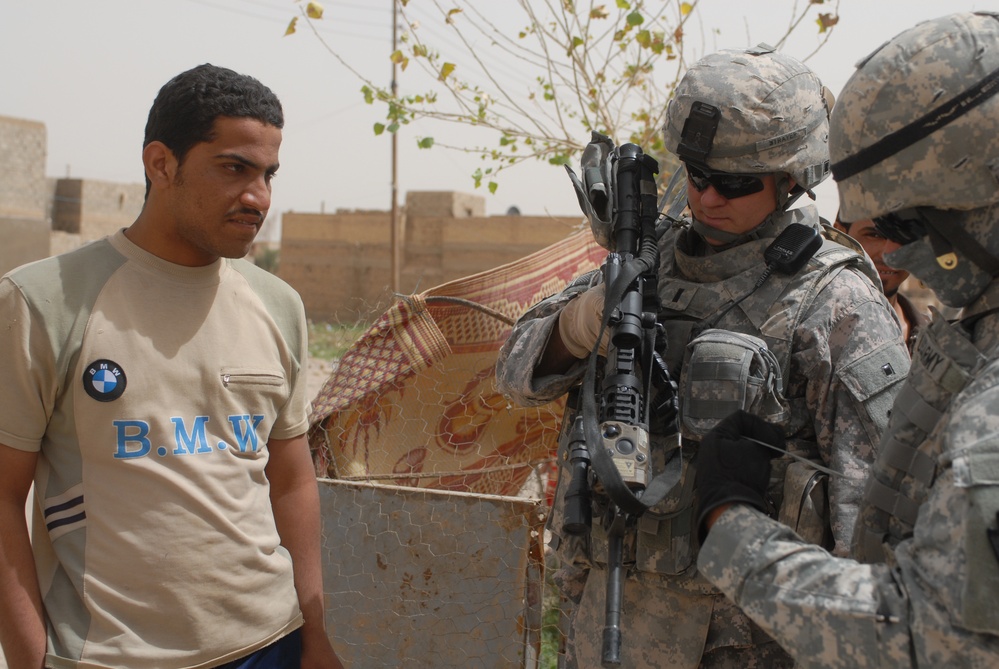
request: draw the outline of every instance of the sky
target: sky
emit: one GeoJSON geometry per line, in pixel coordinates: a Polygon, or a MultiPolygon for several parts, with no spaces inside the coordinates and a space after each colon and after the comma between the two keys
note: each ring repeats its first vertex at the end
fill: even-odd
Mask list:
{"type": "MultiPolygon", "coordinates": [[[[340,209],[389,209],[391,205],[391,144],[387,135],[375,136],[372,125],[385,119],[383,107],[365,104],[360,91],[363,82],[329,54],[319,39],[300,20],[297,34],[285,37],[285,28],[303,5],[292,0],[9,0],[0,11],[0,115],[44,122],[47,129],[47,175],[135,183],[142,182],[141,145],[147,112],[160,86],[179,72],[207,61],[258,77],[280,97],[286,114],[280,171],[275,181],[269,228],[282,212],[330,212],[340,209]]],[[[455,190],[483,195],[488,214],[503,214],[513,205],[526,215],[578,215],[578,205],[563,168],[535,161],[504,171],[495,195],[474,187],[470,174],[484,163],[476,156],[441,148],[439,144],[475,143],[462,127],[420,120],[400,131],[397,152],[399,204],[410,190],[455,190]],[[417,138],[433,134],[439,145],[427,151],[417,148],[417,138]]],[[[856,62],[890,38],[919,21],[957,11],[999,8],[999,2],[956,0],[844,0],[828,1],[818,10],[838,13],[840,20],[826,43],[806,62],[835,94],[847,82],[856,62]]],[[[326,0],[324,20],[315,24],[322,38],[362,76],[385,86],[391,80],[392,0],[326,0]]],[[[808,0],[701,0],[695,22],[688,24],[688,35],[697,39],[694,56],[720,49],[774,41],[785,32],[792,7],[800,9],[808,0]]],[[[781,51],[801,59],[813,53],[821,38],[812,17],[800,26],[781,51]]],[[[838,205],[831,178],[816,189],[820,213],[831,219],[838,205]]],[[[472,0],[475,5],[497,7],[508,5],[511,31],[524,25],[514,0],[472,0]]],[[[434,0],[409,0],[410,11],[428,16],[434,0]]],[[[398,78],[401,93],[422,90],[403,73],[398,78]]],[[[445,46],[450,37],[442,31],[431,33],[445,46]]],[[[517,76],[516,68],[506,67],[504,76],[517,76]]],[[[439,0],[445,8],[455,3],[439,0]]]]}

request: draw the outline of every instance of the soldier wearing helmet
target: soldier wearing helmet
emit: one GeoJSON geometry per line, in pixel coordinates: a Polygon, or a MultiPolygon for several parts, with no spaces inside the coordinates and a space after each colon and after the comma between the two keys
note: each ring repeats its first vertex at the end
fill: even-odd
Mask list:
{"type": "MultiPolygon", "coordinates": [[[[885,260],[924,280],[947,306],[963,308],[961,319],[951,325],[937,314],[916,340],[910,375],[900,391],[872,475],[866,485],[854,539],[855,560],[835,558],[798,540],[786,527],[718,494],[700,507],[710,530],[698,559],[702,573],[742,607],[806,667],[999,667],[999,392],[999,135],[999,13],[957,13],[920,24],[900,34],[860,63],[837,102],[831,120],[831,152],[844,220],[873,219],[881,234],[900,245],[885,260]]],[[[733,452],[741,469],[766,473],[767,451],[746,437],[766,442],[778,437],[771,425],[742,413],[726,420],[701,445],[715,462],[706,485],[710,492],[736,486],[760,496],[767,484],[729,468],[733,452]]]]}
{"type": "MultiPolygon", "coordinates": [[[[693,508],[699,441],[733,403],[778,421],[787,435],[783,446],[794,454],[778,462],[763,508],[793,521],[798,531],[842,555],[849,547],[863,485],[896,392],[910,365],[898,324],[862,255],[820,237],[821,224],[814,206],[790,209],[790,205],[829,175],[827,93],[816,76],[800,62],[764,45],[745,50],[726,50],[706,57],[688,69],[666,111],[665,145],[685,165],[687,203],[692,216],[665,230],[659,240],[659,319],[667,334],[666,364],[677,381],[683,441],[652,434],[654,471],[682,461],[682,479],[664,500],[642,515],[626,541],[622,665],[630,667],[787,667],[794,661],[715,588],[700,577],[695,563],[699,545],[693,508]],[[764,258],[768,248],[784,233],[801,233],[814,243],[795,266],[778,270],[764,258]],[[832,466],[850,476],[826,483],[818,469],[801,461],[832,466]],[[748,400],[748,387],[765,387],[764,401],[748,400]]],[[[498,359],[497,376],[499,388],[517,403],[535,405],[551,401],[578,385],[584,373],[585,360],[596,347],[605,294],[599,277],[583,279],[531,308],[516,324],[498,359]]],[[[587,537],[568,536],[561,527],[568,473],[562,469],[549,524],[560,565],[556,580],[575,604],[565,666],[599,667],[604,610],[606,536],[596,520],[587,537]]],[[[581,200],[599,242],[606,240],[606,222],[581,200]]],[[[588,158],[601,152],[584,153],[584,176],[588,158]]],[[[599,519],[599,499],[592,516],[599,519]]]]}

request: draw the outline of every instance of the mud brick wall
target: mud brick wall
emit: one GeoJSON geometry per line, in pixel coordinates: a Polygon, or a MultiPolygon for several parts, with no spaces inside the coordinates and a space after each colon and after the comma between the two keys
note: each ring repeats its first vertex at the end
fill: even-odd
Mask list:
{"type": "Polygon", "coordinates": [[[47,210],[49,195],[45,174],[47,145],[45,125],[39,122],[0,116],[0,240],[0,275],[21,264],[46,257],[49,253],[49,228],[47,210]]]}
{"type": "MultiPolygon", "coordinates": [[[[301,294],[310,319],[346,323],[373,319],[397,299],[391,292],[391,218],[389,212],[358,211],[329,214],[283,214],[279,275],[301,294]]],[[[484,199],[465,194],[445,192],[410,192],[405,208],[400,208],[403,224],[400,276],[402,293],[411,294],[508,263],[562,239],[580,226],[581,217],[484,216],[484,199]]]]}
{"type": "Polygon", "coordinates": [[[145,184],[126,184],[96,180],[63,178],[54,180],[53,188],[54,192],[52,210],[52,230],[78,234],[85,240],[98,239],[132,223],[142,209],[145,192],[145,184]]]}

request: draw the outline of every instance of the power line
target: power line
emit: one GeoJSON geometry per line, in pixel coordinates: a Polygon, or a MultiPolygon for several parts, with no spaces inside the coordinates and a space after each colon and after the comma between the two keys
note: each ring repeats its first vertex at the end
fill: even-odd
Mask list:
{"type": "MultiPolygon", "coordinates": [[[[296,8],[290,12],[288,3],[282,2],[280,6],[271,4],[261,0],[241,0],[242,4],[252,5],[272,11],[271,15],[266,15],[234,6],[208,0],[186,0],[188,2],[228,13],[266,21],[282,27],[293,18],[300,16],[296,8]]],[[[371,27],[384,31],[385,22],[378,23],[350,18],[339,17],[334,21],[316,21],[315,25],[318,31],[326,34],[363,39],[371,39],[372,35],[360,34],[356,31],[338,29],[342,26],[351,27],[371,27]]],[[[370,8],[357,5],[345,5],[340,4],[336,6],[366,11],[370,8]]],[[[380,32],[379,37],[389,41],[380,32]]]]}

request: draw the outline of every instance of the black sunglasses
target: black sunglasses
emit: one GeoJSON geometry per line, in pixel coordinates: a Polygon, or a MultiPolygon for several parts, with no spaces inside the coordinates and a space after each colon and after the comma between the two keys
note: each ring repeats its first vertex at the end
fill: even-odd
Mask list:
{"type": "Polygon", "coordinates": [[[914,209],[904,209],[882,215],[873,219],[875,229],[884,237],[900,245],[904,245],[912,243],[927,235],[927,227],[923,217],[918,210],[914,209]]]}
{"type": "Polygon", "coordinates": [[[685,162],[685,168],[690,182],[699,193],[707,189],[709,185],[714,187],[718,194],[727,199],[732,199],[746,196],[762,191],[764,187],[763,181],[758,175],[729,173],[711,170],[703,166],[685,162]]]}

